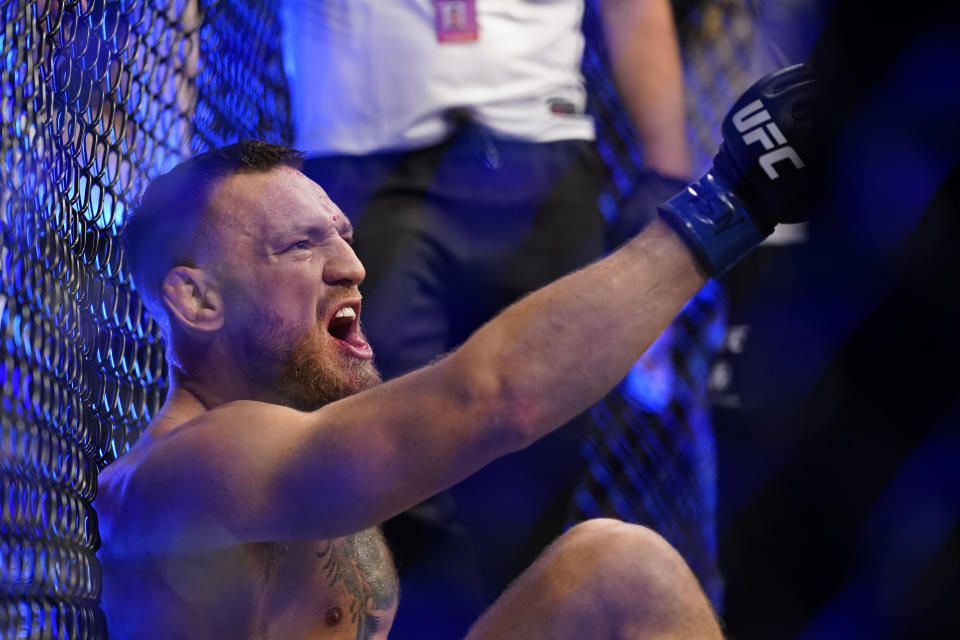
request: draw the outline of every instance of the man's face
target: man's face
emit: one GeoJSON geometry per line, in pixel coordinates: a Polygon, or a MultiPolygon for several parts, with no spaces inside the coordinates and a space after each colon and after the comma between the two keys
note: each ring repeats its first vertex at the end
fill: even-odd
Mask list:
{"type": "Polygon", "coordinates": [[[216,247],[210,260],[224,296],[224,328],[231,343],[237,346],[247,379],[270,390],[277,401],[306,411],[378,384],[380,379],[372,361],[373,354],[361,331],[359,285],[366,273],[351,247],[352,231],[349,221],[319,186],[294,169],[282,167],[265,172],[237,174],[220,182],[213,197],[211,211],[216,247]]]}

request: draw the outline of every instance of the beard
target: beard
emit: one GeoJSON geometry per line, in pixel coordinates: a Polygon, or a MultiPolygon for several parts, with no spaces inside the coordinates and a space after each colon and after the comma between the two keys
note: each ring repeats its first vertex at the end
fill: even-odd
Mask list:
{"type": "Polygon", "coordinates": [[[258,377],[265,376],[275,381],[274,388],[281,404],[303,411],[311,411],[377,385],[381,382],[381,376],[372,361],[357,359],[339,351],[324,348],[325,342],[331,339],[319,325],[312,326],[302,337],[292,339],[279,331],[280,322],[267,322],[259,325],[258,336],[252,343],[256,346],[248,352],[258,377]]]}
{"type": "Polygon", "coordinates": [[[277,380],[277,389],[280,394],[282,404],[304,411],[316,410],[327,404],[375,386],[381,382],[380,374],[371,361],[354,358],[337,351],[332,355],[322,349],[322,336],[319,328],[314,328],[291,349],[280,368],[277,380]]]}

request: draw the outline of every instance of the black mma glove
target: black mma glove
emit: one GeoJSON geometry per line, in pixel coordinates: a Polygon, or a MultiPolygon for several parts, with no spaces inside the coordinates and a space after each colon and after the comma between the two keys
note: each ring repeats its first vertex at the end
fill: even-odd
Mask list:
{"type": "Polygon", "coordinates": [[[759,80],[737,100],[722,123],[722,141],[711,168],[705,175],[658,208],[661,217],[678,232],[711,275],[720,275],[772,233],[775,224],[803,221],[809,170],[806,165],[812,145],[812,113],[815,81],[808,66],[801,64],[778,71],[759,80]]]}

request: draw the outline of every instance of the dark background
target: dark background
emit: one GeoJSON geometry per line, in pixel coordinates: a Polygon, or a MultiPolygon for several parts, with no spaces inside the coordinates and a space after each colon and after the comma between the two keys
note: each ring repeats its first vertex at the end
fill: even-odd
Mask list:
{"type": "Polygon", "coordinates": [[[732,638],[960,638],[957,579],[960,574],[960,449],[957,375],[960,278],[957,262],[960,140],[960,41],[956,9],[925,4],[832,2],[819,5],[824,26],[811,57],[824,81],[819,129],[824,172],[810,188],[815,195],[809,241],[800,245],[761,248],[724,280],[732,296],[731,325],[748,324],[751,328],[743,353],[730,354],[741,407],[717,408],[720,561],[727,580],[725,620],[732,638]]]}

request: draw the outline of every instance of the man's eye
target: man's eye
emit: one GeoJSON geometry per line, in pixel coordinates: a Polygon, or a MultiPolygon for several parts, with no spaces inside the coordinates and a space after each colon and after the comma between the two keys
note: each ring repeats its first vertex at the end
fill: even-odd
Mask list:
{"type": "Polygon", "coordinates": [[[301,240],[289,246],[285,251],[305,249],[309,248],[309,240],[301,240]]]}

